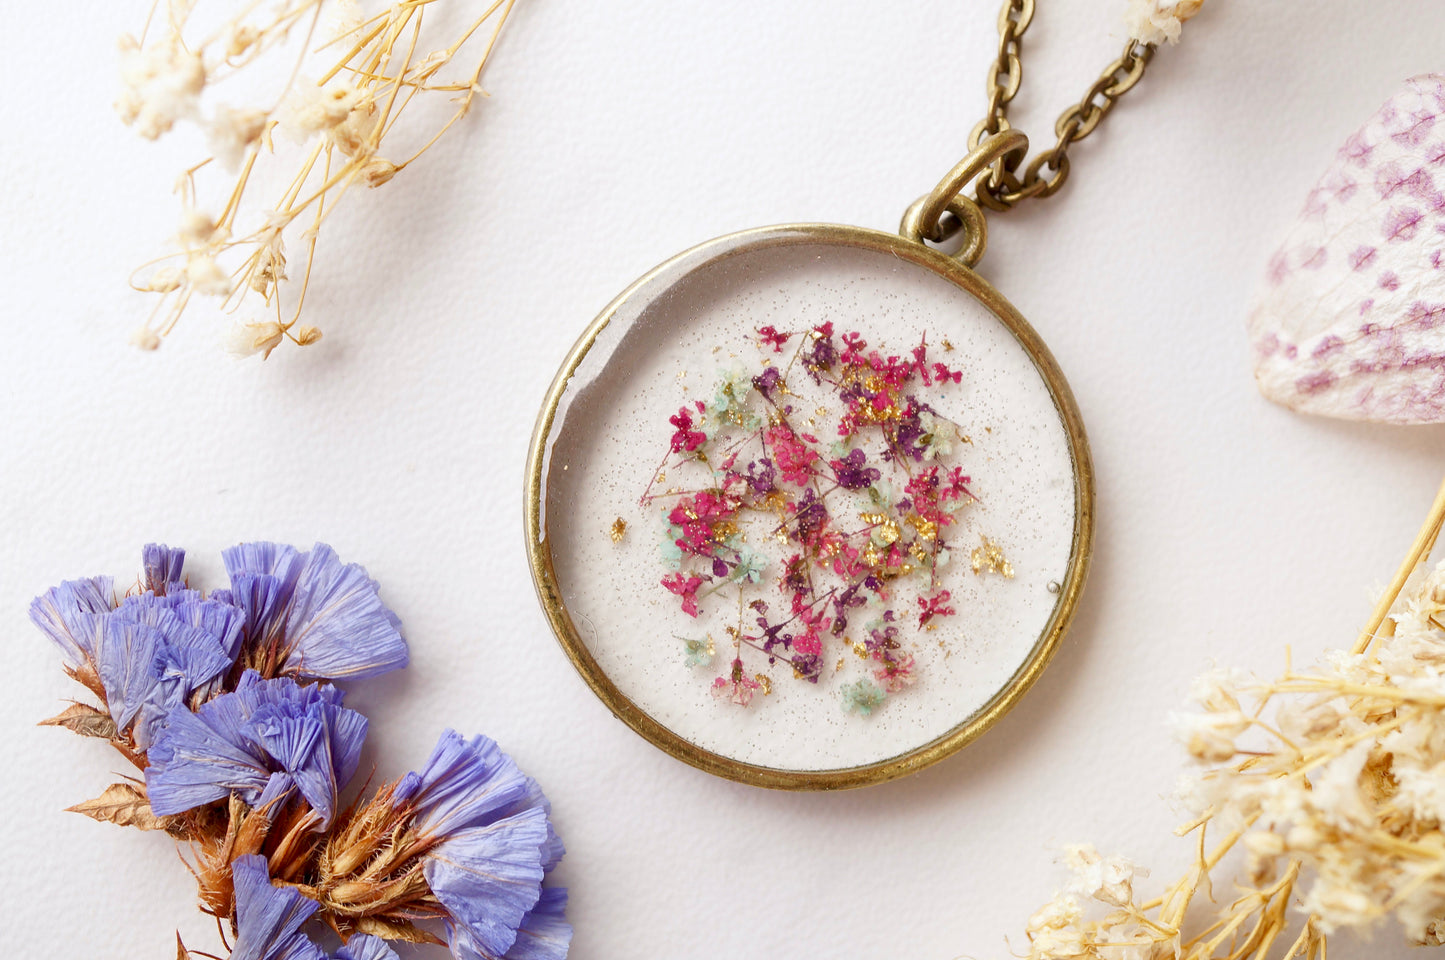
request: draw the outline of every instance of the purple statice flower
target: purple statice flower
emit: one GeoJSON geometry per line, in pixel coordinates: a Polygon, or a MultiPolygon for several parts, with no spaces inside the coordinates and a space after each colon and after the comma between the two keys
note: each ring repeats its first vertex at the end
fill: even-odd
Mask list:
{"type": "Polygon", "coordinates": [[[183,570],[185,551],[179,548],[173,549],[161,544],[146,544],[142,551],[143,573],[143,584],[146,590],[157,595],[166,595],[173,589],[184,589],[183,570]]]}
{"type": "Polygon", "coordinates": [[[338,794],[355,772],[368,725],[365,716],[342,706],[343,694],[330,684],[301,686],[292,678],[263,679],[254,671],[245,671],[235,690],[204,703],[195,713],[182,704],[170,709],[150,751],[145,781],[153,812],[164,817],[225,798],[234,791],[252,807],[281,803],[295,792],[301,795],[316,815],[318,830],[328,827],[335,814],[338,794]]]}
{"type": "Polygon", "coordinates": [[[130,730],[136,746],[143,751],[149,747],[155,726],[171,709],[183,705],[196,690],[208,690],[233,661],[217,639],[199,628],[188,626],[167,609],[153,609],[155,622],[148,623],[125,616],[136,611],[123,607],[105,618],[96,664],[111,716],[120,732],[130,730]]]}
{"type": "MultiPolygon", "coordinates": [[[[563,888],[544,888],[536,905],[522,920],[512,946],[501,960],[561,960],[567,956],[573,931],[565,918],[567,891],[563,888]]],[[[494,955],[487,952],[466,926],[447,924],[448,942],[454,955],[461,960],[493,960],[494,955]]]]}
{"type": "Polygon", "coordinates": [[[352,679],[373,676],[406,666],[409,656],[398,618],[380,601],[377,585],[359,564],[342,564],[330,546],[318,543],[305,555],[288,546],[262,542],[237,545],[222,553],[232,583],[226,598],[244,611],[248,665],[259,667],[268,675],[283,673],[309,679],[352,679]]]}
{"type": "Polygon", "coordinates": [[[301,928],[320,906],[317,902],[306,897],[294,887],[271,885],[267,859],[259,854],[236,857],[232,864],[236,918],[236,938],[229,960],[326,960],[326,954],[308,938],[301,928]]]}
{"type": "Polygon", "coordinates": [[[274,886],[269,879],[269,866],[265,856],[245,855],[236,858],[232,863],[236,916],[236,939],[229,960],[398,960],[398,955],[380,938],[363,934],[352,936],[348,943],[329,956],[305,934],[303,927],[320,906],[293,886],[274,886]]]}
{"type": "Polygon", "coordinates": [[[304,556],[292,546],[270,542],[255,542],[236,545],[223,551],[222,558],[230,579],[231,588],[226,599],[245,612],[245,633],[247,645],[254,650],[280,648],[284,642],[283,631],[288,608],[304,563],[304,556]]]}
{"type": "Polygon", "coordinates": [[[97,616],[111,611],[114,606],[113,582],[111,577],[96,577],[64,582],[35,598],[30,604],[29,613],[31,621],[59,647],[70,670],[79,670],[94,663],[101,623],[97,616]]]}
{"type": "Polygon", "coordinates": [[[350,940],[333,954],[333,960],[399,960],[398,955],[387,945],[386,941],[374,936],[364,934],[352,935],[350,940]]]}
{"type": "Polygon", "coordinates": [[[565,889],[550,893],[544,902],[543,879],[565,852],[550,822],[550,806],[535,781],[523,774],[512,759],[483,735],[467,741],[450,729],[444,733],[423,769],[406,775],[398,784],[392,799],[395,807],[411,812],[411,831],[428,847],[422,869],[429,888],[450,914],[447,923],[448,939],[457,960],[487,960],[491,958],[558,960],[566,955],[571,933],[561,915],[565,907],[565,889]]]}

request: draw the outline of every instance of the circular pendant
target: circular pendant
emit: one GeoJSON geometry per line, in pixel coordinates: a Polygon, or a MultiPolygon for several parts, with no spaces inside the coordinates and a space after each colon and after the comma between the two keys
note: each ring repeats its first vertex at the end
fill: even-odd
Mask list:
{"type": "Polygon", "coordinates": [[[702,244],[651,270],[609,305],[574,345],[547,394],[529,451],[526,522],[531,573],[551,627],[582,677],[614,714],[663,751],[712,773],[761,787],[835,790],[875,783],[917,771],[957,750],[995,723],[1039,677],[1069,623],[1084,581],[1092,540],[1092,470],[1083,425],[1068,385],[1038,334],[998,292],[962,263],[920,243],[862,227],[804,224],[748,230],[702,244]]]}

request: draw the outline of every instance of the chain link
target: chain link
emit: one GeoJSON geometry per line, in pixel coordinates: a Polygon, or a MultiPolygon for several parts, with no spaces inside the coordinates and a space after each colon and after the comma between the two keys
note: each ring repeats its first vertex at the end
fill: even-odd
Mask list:
{"type": "MultiPolygon", "coordinates": [[[[1154,54],[1155,46],[1130,39],[1120,57],[1108,65],[1079,102],[1062,112],[1055,125],[1056,144],[1036,154],[1019,176],[1020,159],[1016,156],[998,159],[977,182],[977,201],[984,206],[1001,212],[1030,197],[1050,197],[1062,187],[1070,171],[1068,151],[1072,144],[1090,135],[1121,96],[1137,84],[1154,54]]],[[[984,118],[970,131],[968,145],[973,151],[986,139],[1011,129],[1007,110],[1022,82],[1021,41],[1034,15],[1035,0],[1005,0],[998,18],[999,38],[998,53],[987,73],[988,110],[984,118]]]]}

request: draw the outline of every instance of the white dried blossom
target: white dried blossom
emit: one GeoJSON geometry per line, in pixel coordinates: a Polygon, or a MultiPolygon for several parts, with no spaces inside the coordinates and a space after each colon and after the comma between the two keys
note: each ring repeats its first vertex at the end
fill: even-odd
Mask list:
{"type": "Polygon", "coordinates": [[[261,31],[255,26],[234,21],[226,30],[224,42],[224,56],[229,60],[240,56],[255,46],[262,36],[261,31]]]}
{"type": "Polygon", "coordinates": [[[1178,42],[1183,22],[1195,15],[1201,7],[1203,0],[1131,0],[1126,16],[1126,28],[1129,36],[1144,43],[1155,44],[1167,42],[1172,44],[1178,42]]]}
{"type": "Polygon", "coordinates": [[[1140,872],[1133,862],[1121,856],[1103,858],[1093,845],[1070,845],[1065,848],[1065,863],[1073,875],[1068,891],[1117,907],[1124,907],[1132,902],[1134,877],[1140,872]]]}
{"type": "Polygon", "coordinates": [[[1198,714],[1192,713],[1171,713],[1169,718],[1174,736],[1197,761],[1204,762],[1223,762],[1236,754],[1236,739],[1250,726],[1250,721],[1239,710],[1230,712],[1198,714]]]}
{"type": "Polygon", "coordinates": [[[326,19],[325,34],[333,41],[354,33],[364,25],[365,18],[357,0],[334,0],[323,8],[326,19]]]}
{"type": "Polygon", "coordinates": [[[200,53],[186,50],[178,35],[172,34],[144,49],[134,37],[126,35],[120,41],[122,91],[115,106],[125,124],[134,126],[143,138],[154,139],[172,128],[177,120],[194,115],[207,79],[206,67],[200,53]]]}
{"type": "Polygon", "coordinates": [[[207,143],[214,157],[228,170],[236,171],[249,150],[260,141],[267,124],[267,114],[263,111],[251,109],[238,109],[223,105],[218,107],[212,120],[206,125],[207,143]]]}
{"type": "Polygon", "coordinates": [[[365,16],[354,0],[288,0],[275,4],[211,5],[203,31],[188,24],[197,0],[168,0],[147,20],[147,45],[129,37],[121,39],[121,89],[116,106],[123,120],[151,139],[188,119],[205,134],[211,156],[181,171],[174,182],[185,209],[172,258],[181,264],[132,281],[133,288],[156,294],[159,301],[135,343],[152,349],[197,301],[193,294],[226,295],[225,310],[239,309],[254,294],[265,300],[265,317],[278,310],[275,323],[240,325],[228,338],[238,352],[267,354],[284,339],[305,346],[320,341],[320,330],[300,324],[302,308],[317,301],[278,295],[277,286],[288,278],[285,233],[305,246],[305,275],[311,277],[318,233],[342,198],[359,186],[378,187],[425,153],[466,114],[482,90],[478,82],[514,5],[511,1],[483,8],[478,19],[434,20],[424,29],[418,4],[395,2],[365,16]],[[274,125],[307,146],[274,206],[257,209],[254,187],[272,180],[271,132],[274,125]],[[253,82],[239,85],[259,98],[247,104],[201,104],[215,81],[245,72],[253,82]],[[413,103],[451,101],[450,114],[423,113],[413,103]],[[413,131],[391,138],[403,113],[417,117],[413,131]],[[453,77],[438,76],[460,59],[465,45],[469,62],[453,77]],[[395,162],[381,156],[383,138],[391,145],[405,151],[395,162]],[[233,174],[218,186],[210,181],[222,168],[233,174]],[[199,211],[205,205],[221,209],[216,220],[199,211]],[[328,78],[322,83],[297,79],[308,74],[328,78]],[[223,258],[236,264],[234,271],[220,267],[223,258]]]}
{"type": "Polygon", "coordinates": [[[243,357],[260,354],[265,357],[284,340],[285,331],[279,323],[272,321],[240,324],[233,325],[226,335],[224,342],[225,348],[234,355],[243,357]]]}
{"type": "Polygon", "coordinates": [[[186,281],[196,292],[209,295],[224,296],[231,292],[231,280],[211,256],[202,254],[189,257],[186,267],[186,281]]]}
{"type": "Polygon", "coordinates": [[[328,135],[331,141],[348,157],[364,159],[374,151],[372,140],[376,127],[377,110],[374,104],[367,100],[356,104],[343,121],[330,128],[328,135]]]}
{"type": "Polygon", "coordinates": [[[206,248],[225,242],[227,233],[205,212],[192,207],[187,207],[182,210],[176,240],[186,249],[206,248]]]}
{"type": "Polygon", "coordinates": [[[157,269],[145,283],[144,289],[151,292],[166,293],[179,289],[185,277],[184,271],[179,266],[169,265],[157,269]]]}
{"type": "Polygon", "coordinates": [[[1140,922],[1135,912],[1122,910],[1108,915],[1099,924],[1094,934],[1094,955],[1101,960],[1157,960],[1165,956],[1174,956],[1173,952],[1168,950],[1169,944],[1160,940],[1158,931],[1140,922]]]}
{"type": "Polygon", "coordinates": [[[1029,960],[1080,960],[1089,956],[1090,950],[1088,939],[1085,933],[1078,925],[1082,911],[1076,899],[1068,895],[1059,895],[1041,908],[1028,921],[1026,932],[1030,941],[1029,960]]]}
{"type": "Polygon", "coordinates": [[[1239,712],[1240,707],[1238,692],[1249,683],[1248,675],[1236,668],[1215,668],[1196,677],[1190,686],[1189,699],[1209,712],[1220,713],[1239,712]]]}
{"type": "Polygon", "coordinates": [[[1363,653],[1333,652],[1313,672],[1288,672],[1275,682],[1244,681],[1236,674],[1213,671],[1194,684],[1190,695],[1203,711],[1171,717],[1189,754],[1209,766],[1183,780],[1176,793],[1194,817],[1186,827],[1225,840],[1215,853],[1201,835],[1199,860],[1163,896],[1145,905],[1133,903],[1135,870],[1127,861],[1111,862],[1086,845],[1067,850],[1071,893],[1092,897],[1091,911],[1082,911],[1072,898],[1056,898],[1029,922],[1030,957],[1102,960],[1163,960],[1167,958],[1260,960],[1264,944],[1274,944],[1266,956],[1319,956],[1330,933],[1346,929],[1363,930],[1392,913],[1410,942],[1440,945],[1445,936],[1445,683],[1444,565],[1411,580],[1392,608],[1393,630],[1377,631],[1363,653]],[[1190,900],[1219,888],[1211,873],[1238,842],[1246,855],[1239,895],[1200,914],[1190,900]],[[1252,727],[1249,749],[1238,752],[1235,742],[1252,727]],[[1119,908],[1100,920],[1098,904],[1119,908]],[[1212,939],[1221,930],[1239,933],[1216,943],[1212,939]],[[1186,921],[1199,924],[1197,934],[1185,933],[1186,921]]]}
{"type": "Polygon", "coordinates": [[[280,128],[295,140],[303,141],[319,132],[326,132],[347,120],[361,100],[361,93],[349,84],[338,82],[323,87],[311,82],[300,82],[287,96],[279,112],[278,120],[280,128]]]}
{"type": "Polygon", "coordinates": [[[1082,916],[1082,910],[1076,898],[1067,894],[1059,894],[1036,911],[1029,920],[1026,929],[1030,934],[1046,929],[1061,929],[1076,924],[1082,916]]]}
{"type": "Polygon", "coordinates": [[[287,278],[285,248],[282,225],[273,222],[257,233],[255,242],[257,246],[254,263],[248,282],[250,288],[267,297],[274,284],[287,278]]]}
{"type": "Polygon", "coordinates": [[[1329,935],[1343,928],[1364,928],[1381,915],[1380,905],[1370,891],[1342,884],[1327,883],[1322,880],[1313,885],[1301,902],[1301,909],[1316,918],[1323,932],[1329,935]]]}
{"type": "Polygon", "coordinates": [[[147,325],[142,325],[134,330],[129,338],[129,343],[141,349],[149,351],[157,349],[161,342],[158,334],[147,325]]]}

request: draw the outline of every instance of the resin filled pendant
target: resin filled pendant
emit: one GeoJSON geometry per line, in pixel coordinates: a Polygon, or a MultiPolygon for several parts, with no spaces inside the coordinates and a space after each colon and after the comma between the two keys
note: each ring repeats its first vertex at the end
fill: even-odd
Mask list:
{"type": "Polygon", "coordinates": [[[917,771],[967,744],[1004,714],[1039,676],[1068,625],[1084,580],[1092,537],[1092,477],[1087,443],[1071,391],[1043,342],[1011,305],[963,262],[906,237],[853,227],[801,223],[745,231],[698,245],[643,276],[603,311],[568,354],[545,400],[529,454],[526,524],[532,574],[552,629],[584,679],[615,715],[661,749],[708,772],[752,784],[786,789],[837,789],[875,783],[917,771]]]}

